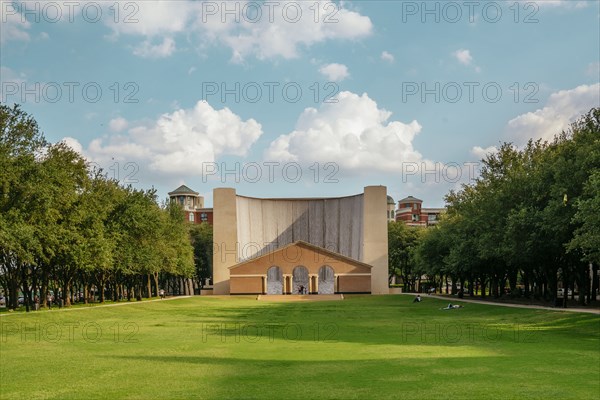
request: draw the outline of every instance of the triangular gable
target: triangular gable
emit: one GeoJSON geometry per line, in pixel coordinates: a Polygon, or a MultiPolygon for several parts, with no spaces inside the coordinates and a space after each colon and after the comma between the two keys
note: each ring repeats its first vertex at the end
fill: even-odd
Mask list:
{"type": "Polygon", "coordinates": [[[339,260],[358,267],[364,267],[369,269],[373,269],[371,265],[362,262],[335,252],[312,244],[304,241],[296,241],[267,253],[257,257],[253,257],[230,267],[229,270],[235,269],[251,263],[255,263],[262,259],[271,258],[277,253],[281,253],[285,251],[289,248],[295,246],[308,249],[326,257],[328,257],[339,260]]]}

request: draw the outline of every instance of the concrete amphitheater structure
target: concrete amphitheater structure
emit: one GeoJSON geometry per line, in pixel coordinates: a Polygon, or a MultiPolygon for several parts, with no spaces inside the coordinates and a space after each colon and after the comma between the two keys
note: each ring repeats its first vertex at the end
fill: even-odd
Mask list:
{"type": "Polygon", "coordinates": [[[256,198],[237,195],[234,188],[215,188],[213,195],[214,210],[213,233],[214,248],[213,261],[213,274],[214,294],[304,294],[357,293],[388,294],[387,191],[385,186],[369,186],[364,188],[364,192],[356,195],[336,198],[256,198]]]}

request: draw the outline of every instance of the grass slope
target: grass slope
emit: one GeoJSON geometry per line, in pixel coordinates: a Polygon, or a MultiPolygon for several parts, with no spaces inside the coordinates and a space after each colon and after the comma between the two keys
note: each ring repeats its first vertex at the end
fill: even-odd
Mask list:
{"type": "Polygon", "coordinates": [[[413,304],[410,296],[349,296],[344,301],[287,303],[258,302],[248,297],[217,298],[201,297],[73,311],[57,310],[0,317],[0,399],[162,398],[192,398],[213,399],[236,398],[278,398],[301,399],[330,398],[561,398],[600,398],[600,316],[594,315],[466,304],[463,309],[443,311],[444,301],[427,298],[421,304],[413,304]]]}

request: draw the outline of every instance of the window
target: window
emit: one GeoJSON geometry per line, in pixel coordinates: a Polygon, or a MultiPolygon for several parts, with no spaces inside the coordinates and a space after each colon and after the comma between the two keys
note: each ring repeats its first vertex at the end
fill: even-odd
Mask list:
{"type": "Polygon", "coordinates": [[[413,206],[413,210],[417,210],[417,203],[414,203],[413,206]]]}
{"type": "Polygon", "coordinates": [[[429,214],[428,217],[428,221],[436,221],[437,219],[437,214],[429,214]]]}
{"type": "Polygon", "coordinates": [[[208,220],[207,215],[207,213],[201,213],[200,216],[201,217],[201,221],[206,222],[208,220]]]}
{"type": "Polygon", "coordinates": [[[189,222],[194,222],[194,215],[193,213],[189,213],[189,222]]]}
{"type": "Polygon", "coordinates": [[[417,214],[412,214],[412,220],[413,222],[418,221],[419,221],[419,215],[417,214]]]}

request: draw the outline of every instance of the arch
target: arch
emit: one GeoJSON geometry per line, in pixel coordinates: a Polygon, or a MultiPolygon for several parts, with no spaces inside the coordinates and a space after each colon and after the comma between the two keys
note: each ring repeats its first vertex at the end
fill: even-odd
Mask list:
{"type": "Polygon", "coordinates": [[[303,266],[298,266],[294,268],[292,273],[293,279],[292,290],[292,294],[307,294],[309,290],[309,273],[307,268],[303,266]]]}
{"type": "Polygon", "coordinates": [[[283,278],[281,269],[277,266],[271,266],[267,271],[267,295],[279,295],[283,294],[283,278]]]}
{"type": "Polygon", "coordinates": [[[323,265],[319,270],[318,274],[319,278],[318,285],[318,294],[334,294],[334,286],[335,274],[333,268],[327,265],[323,265]]]}

